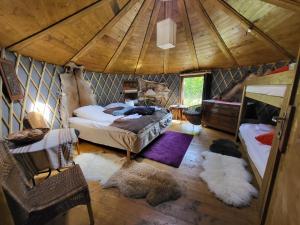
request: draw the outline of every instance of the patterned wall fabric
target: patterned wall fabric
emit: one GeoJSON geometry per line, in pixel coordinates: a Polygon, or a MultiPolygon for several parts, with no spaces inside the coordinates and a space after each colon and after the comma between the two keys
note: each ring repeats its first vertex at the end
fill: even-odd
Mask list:
{"type": "Polygon", "coordinates": [[[140,78],[147,80],[166,83],[171,91],[169,97],[166,104],[167,106],[178,103],[179,101],[180,76],[176,74],[160,75],[141,75],[143,76],[124,74],[105,74],[93,72],[85,72],[84,75],[85,79],[89,81],[93,90],[97,97],[98,104],[102,105],[106,105],[112,102],[118,102],[123,101],[122,89],[123,81],[126,80],[137,80],[140,78]]]}
{"type": "Polygon", "coordinates": [[[252,66],[246,66],[234,68],[226,69],[216,69],[212,71],[212,80],[211,93],[211,97],[215,96],[215,95],[219,94],[232,84],[234,82],[239,80],[245,76],[249,75],[251,73],[255,73],[259,71],[265,72],[265,71],[269,69],[273,70],[278,68],[289,64],[289,62],[287,61],[279,61],[281,62],[252,66]]]}
{"type": "MultiPolygon", "coordinates": [[[[23,101],[10,103],[8,98],[4,93],[0,101],[2,114],[0,135],[5,136],[9,133],[23,129],[22,121],[27,112],[34,110],[42,112],[46,118],[49,124],[53,128],[57,128],[61,127],[61,121],[59,111],[60,84],[59,73],[63,72],[63,67],[34,60],[30,58],[7,51],[5,51],[5,58],[14,62],[18,78],[19,78],[25,97],[23,101]]],[[[167,102],[167,106],[178,103],[180,94],[180,77],[178,74],[158,75],[147,75],[111,74],[106,74],[88,71],[84,73],[84,78],[89,81],[93,90],[97,97],[98,104],[102,105],[106,105],[113,102],[123,101],[122,86],[124,80],[137,80],[140,78],[147,80],[166,83],[171,91],[167,102]]],[[[229,69],[219,69],[213,70],[212,78],[211,97],[221,92],[233,82],[239,80],[250,72],[256,72],[259,70],[275,69],[288,64],[290,62],[284,61],[257,66],[241,67],[229,69]]]]}
{"type": "MultiPolygon", "coordinates": [[[[63,71],[62,67],[51,64],[45,63],[7,51],[5,53],[5,58],[15,63],[16,72],[21,84],[25,97],[22,102],[16,101],[12,103],[9,102],[9,98],[4,94],[0,100],[2,114],[0,135],[5,137],[8,133],[17,131],[23,129],[23,119],[27,112],[35,110],[43,113],[49,124],[53,128],[59,128],[61,125],[59,111],[60,81],[58,74],[63,71]]],[[[2,90],[6,87],[2,86],[2,90]]]]}
{"type": "MultiPolygon", "coordinates": [[[[62,126],[59,111],[60,84],[59,73],[63,72],[63,67],[42,62],[20,55],[5,50],[5,58],[15,63],[16,72],[21,84],[25,96],[24,100],[20,102],[16,101],[12,103],[9,102],[9,98],[4,94],[0,100],[1,109],[2,113],[0,136],[5,136],[9,133],[24,129],[22,122],[26,113],[34,110],[42,112],[46,118],[51,128],[58,128],[62,126]]],[[[124,74],[117,75],[92,72],[87,71],[84,75],[85,79],[89,81],[93,90],[97,97],[97,100],[100,105],[106,105],[112,102],[123,101],[122,86],[124,80],[136,80],[140,78],[158,82],[165,82],[171,90],[167,105],[178,103],[180,79],[179,75],[146,75],[140,76],[124,74]]]]}

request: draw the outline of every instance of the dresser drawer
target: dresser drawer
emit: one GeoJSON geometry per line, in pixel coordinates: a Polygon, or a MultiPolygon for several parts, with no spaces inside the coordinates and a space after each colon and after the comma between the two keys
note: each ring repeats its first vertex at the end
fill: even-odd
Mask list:
{"type": "Polygon", "coordinates": [[[229,105],[210,103],[204,103],[203,105],[202,124],[209,127],[218,129],[229,132],[234,133],[236,132],[238,120],[239,110],[240,107],[235,105],[229,105]]]}
{"type": "Polygon", "coordinates": [[[239,106],[232,106],[232,107],[227,105],[223,106],[224,105],[212,104],[205,104],[203,108],[205,112],[208,112],[216,114],[225,115],[235,117],[235,116],[238,117],[239,113],[239,106]]]}
{"type": "Polygon", "coordinates": [[[218,115],[208,115],[203,117],[203,124],[209,127],[210,127],[222,130],[229,132],[235,133],[237,125],[237,119],[231,117],[218,115]]]}

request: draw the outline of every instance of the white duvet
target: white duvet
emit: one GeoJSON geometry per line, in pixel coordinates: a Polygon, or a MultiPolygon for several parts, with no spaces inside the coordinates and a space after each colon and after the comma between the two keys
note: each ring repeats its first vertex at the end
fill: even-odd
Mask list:
{"type": "Polygon", "coordinates": [[[251,159],[255,165],[261,177],[263,177],[266,167],[270,152],[271,148],[271,146],[267,145],[265,145],[261,143],[255,139],[256,136],[270,131],[274,129],[274,126],[262,124],[251,124],[245,123],[240,126],[239,130],[242,137],[247,147],[248,154],[251,159]]]}

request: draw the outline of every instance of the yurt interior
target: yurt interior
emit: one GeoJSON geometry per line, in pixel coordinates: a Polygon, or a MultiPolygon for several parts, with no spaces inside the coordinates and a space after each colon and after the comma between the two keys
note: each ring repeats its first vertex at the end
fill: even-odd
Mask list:
{"type": "Polygon", "coordinates": [[[300,80],[300,0],[0,0],[0,225],[193,225],[300,225],[300,80]]]}

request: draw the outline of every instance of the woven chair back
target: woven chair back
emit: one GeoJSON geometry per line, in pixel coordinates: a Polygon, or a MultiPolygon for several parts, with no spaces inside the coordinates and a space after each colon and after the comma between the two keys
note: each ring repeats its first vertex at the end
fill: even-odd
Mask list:
{"type": "Polygon", "coordinates": [[[31,187],[26,178],[23,172],[19,167],[16,161],[13,156],[9,151],[8,147],[4,141],[0,141],[0,181],[1,187],[5,195],[7,203],[14,218],[16,224],[20,224],[18,220],[23,220],[28,216],[27,212],[30,206],[29,207],[30,200],[28,196],[29,191],[31,187]]]}

